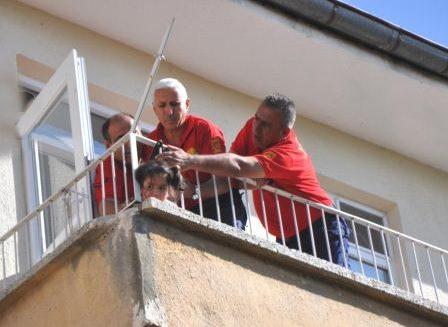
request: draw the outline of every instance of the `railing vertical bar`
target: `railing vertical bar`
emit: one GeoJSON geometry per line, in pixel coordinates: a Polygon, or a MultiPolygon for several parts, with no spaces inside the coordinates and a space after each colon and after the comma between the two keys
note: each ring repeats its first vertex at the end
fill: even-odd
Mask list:
{"type": "Polygon", "coordinates": [[[406,289],[408,292],[410,291],[409,286],[404,260],[401,245],[400,238],[401,237],[397,235],[397,243],[400,257],[402,268],[403,273],[405,281],[406,289]]]}
{"type": "Polygon", "coordinates": [[[203,206],[201,192],[200,181],[199,177],[199,173],[196,169],[195,171],[196,179],[196,187],[199,199],[198,198],[199,208],[200,216],[203,217],[203,206]]]}
{"type": "Polygon", "coordinates": [[[278,220],[281,234],[281,236],[282,243],[285,247],[286,245],[284,232],[282,218],[279,202],[278,195],[279,194],[275,193],[275,199],[277,215],[278,220]]]}
{"type": "Polygon", "coordinates": [[[29,220],[26,224],[27,244],[27,257],[29,266],[27,267],[31,268],[32,264],[32,260],[31,253],[32,249],[31,248],[31,236],[29,222],[30,224],[29,220]]]}
{"type": "Polygon", "coordinates": [[[415,265],[416,263],[417,273],[419,284],[420,292],[422,297],[424,296],[423,292],[421,276],[419,265],[419,264],[416,251],[415,244],[412,240],[411,243],[414,257],[415,265]]]}
{"type": "Polygon", "coordinates": [[[54,203],[51,201],[50,200],[50,204],[47,209],[50,216],[51,226],[52,235],[53,245],[53,251],[55,250],[56,246],[56,233],[55,229],[56,225],[55,222],[55,218],[50,209],[51,209],[51,205],[54,203]]]}
{"type": "Polygon", "coordinates": [[[298,249],[301,253],[302,251],[300,236],[300,233],[298,228],[297,217],[294,201],[293,200],[291,196],[290,200],[291,208],[293,219],[294,227],[296,236],[296,240],[298,245],[298,249]]]}
{"type": "Polygon", "coordinates": [[[388,269],[390,280],[391,283],[394,287],[394,281],[391,267],[389,258],[389,254],[387,249],[386,242],[383,229],[380,232],[382,240],[382,243],[384,251],[386,257],[386,261],[388,269]]]}
{"type": "Polygon", "coordinates": [[[373,242],[372,239],[370,226],[367,226],[368,238],[369,239],[370,249],[372,253],[372,255],[375,271],[377,280],[379,280],[379,273],[376,258],[376,254],[373,246],[373,242]]]}
{"type": "Polygon", "coordinates": [[[129,136],[129,143],[131,155],[132,178],[133,182],[133,197],[135,202],[140,202],[142,201],[141,194],[141,190],[139,184],[138,182],[137,184],[135,173],[139,165],[140,160],[139,157],[137,142],[137,137],[136,133],[130,133],[129,136]]]}
{"type": "Polygon", "coordinates": [[[267,219],[265,203],[264,198],[263,191],[260,187],[259,190],[260,198],[262,206],[262,210],[264,226],[266,233],[266,240],[270,239],[269,238],[269,231],[267,219]]]}
{"type": "Polygon", "coordinates": [[[437,302],[440,303],[437,286],[434,272],[432,262],[430,257],[429,248],[430,247],[426,247],[426,251],[429,264],[432,277],[434,290],[435,292],[437,302]]]}
{"type": "Polygon", "coordinates": [[[331,249],[329,241],[329,237],[328,232],[327,223],[325,211],[322,208],[321,211],[324,229],[326,246],[328,255],[329,261],[333,263],[333,261],[331,249]]]}
{"type": "Polygon", "coordinates": [[[246,181],[243,182],[246,202],[246,214],[248,222],[249,227],[250,235],[254,235],[253,234],[251,219],[251,209],[249,197],[247,185],[246,181]]]}
{"type": "Polygon", "coordinates": [[[124,144],[121,145],[122,155],[122,160],[124,184],[125,200],[126,207],[129,203],[128,191],[127,178],[127,172],[125,152],[125,148],[124,144]]]}
{"type": "Polygon", "coordinates": [[[235,207],[234,203],[233,192],[231,184],[231,181],[229,177],[227,177],[227,179],[229,190],[230,197],[231,203],[231,207],[233,222],[233,226],[236,227],[237,227],[236,218],[235,207]]]}
{"type": "Polygon", "coordinates": [[[6,282],[6,267],[5,252],[5,248],[4,250],[5,245],[5,241],[3,241],[2,244],[2,257],[3,273],[3,280],[5,284],[6,282]]]}
{"type": "Polygon", "coordinates": [[[17,236],[18,233],[16,231],[13,235],[14,247],[14,251],[15,269],[15,278],[17,278],[19,273],[18,258],[18,253],[17,236]]]}
{"type": "Polygon", "coordinates": [[[77,184],[77,182],[75,182],[74,187],[75,196],[76,206],[76,210],[78,226],[78,229],[81,228],[81,224],[80,213],[81,212],[79,208],[79,194],[77,184]]]}
{"type": "Polygon", "coordinates": [[[221,222],[221,216],[219,204],[219,195],[217,189],[216,177],[213,173],[212,178],[214,190],[215,203],[216,207],[217,217],[218,221],[221,222]]]}
{"type": "Polygon", "coordinates": [[[356,248],[358,256],[358,260],[360,265],[361,271],[363,276],[365,276],[365,273],[362,259],[361,252],[359,247],[359,243],[357,235],[356,227],[354,221],[351,219],[350,219],[354,237],[355,241],[356,248]]]}
{"type": "Polygon", "coordinates": [[[345,268],[349,269],[348,268],[348,263],[346,253],[345,245],[343,240],[342,231],[341,227],[340,220],[341,219],[337,213],[336,216],[336,217],[339,234],[339,239],[341,243],[342,249],[343,260],[345,268]]]}
{"type": "Polygon", "coordinates": [[[116,178],[115,163],[115,159],[114,152],[112,152],[111,155],[111,162],[112,176],[113,184],[114,202],[114,206],[115,216],[118,212],[118,204],[117,193],[116,178]]]}
{"type": "Polygon", "coordinates": [[[312,245],[312,252],[314,257],[317,257],[317,255],[315,243],[313,227],[312,225],[309,204],[310,203],[306,202],[306,213],[308,225],[309,232],[310,234],[310,238],[312,245]]]}
{"type": "MultiPolygon", "coordinates": [[[[71,197],[70,193],[65,193],[64,196],[65,197],[64,201],[65,211],[64,209],[65,222],[64,226],[65,234],[65,239],[68,239],[69,231],[69,216],[68,211],[70,210],[71,212],[71,197]]],[[[71,217],[71,214],[70,215],[71,217]]]]}
{"type": "Polygon", "coordinates": [[[448,287],[448,275],[446,265],[444,258],[443,253],[441,253],[441,259],[444,272],[445,278],[447,285],[448,287]]]}
{"type": "Polygon", "coordinates": [[[100,162],[101,181],[101,200],[102,206],[103,216],[106,216],[106,212],[105,195],[105,187],[104,168],[104,164],[102,159],[100,162]]]}
{"type": "Polygon", "coordinates": [[[181,191],[180,194],[181,204],[181,208],[184,209],[185,209],[185,202],[184,191],[181,191]]]}

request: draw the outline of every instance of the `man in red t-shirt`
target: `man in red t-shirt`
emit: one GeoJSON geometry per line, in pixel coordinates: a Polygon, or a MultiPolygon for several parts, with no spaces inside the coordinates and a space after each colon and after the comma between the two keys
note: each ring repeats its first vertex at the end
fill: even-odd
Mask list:
{"type": "MultiPolygon", "coordinates": [[[[125,145],[125,158],[123,158],[121,147],[114,152],[114,161],[112,161],[110,155],[103,163],[103,168],[98,164],[95,173],[95,178],[93,186],[95,198],[99,215],[115,213],[115,200],[117,203],[117,211],[134,199],[133,180],[132,176],[131,157],[129,146],[125,145]],[[114,174],[115,172],[115,186],[113,181],[114,174]],[[104,182],[104,195],[102,184],[104,182]],[[104,171],[104,178],[102,173],[104,171]]],[[[106,147],[108,148],[118,141],[123,136],[130,131],[133,121],[133,117],[128,114],[121,113],[108,118],[102,126],[102,133],[106,147]]],[[[144,148],[140,143],[139,148],[139,157],[140,161],[148,161],[148,150],[144,151],[144,148]]]]}
{"type": "MultiPolygon", "coordinates": [[[[190,102],[185,87],[178,80],[171,78],[166,78],[157,82],[154,87],[153,102],[153,108],[159,122],[155,130],[147,136],[156,141],[161,140],[163,143],[181,148],[189,154],[218,154],[226,151],[224,138],[221,129],[211,122],[203,118],[189,114],[190,102]]],[[[246,222],[246,212],[238,190],[233,190],[231,194],[228,188],[225,193],[218,197],[221,221],[230,225],[235,225],[243,230],[246,222]],[[232,194],[235,210],[235,222],[231,210],[231,196],[232,194]]],[[[201,193],[203,212],[203,216],[217,220],[216,202],[213,194],[201,193]]],[[[195,170],[185,170],[181,173],[189,185],[197,185],[195,170]]],[[[198,200],[187,199],[185,203],[186,208],[199,215],[200,211],[198,200]]],[[[205,173],[199,173],[199,179],[200,185],[210,180],[212,175],[205,173]]]]}
{"type": "MultiPolygon", "coordinates": [[[[223,176],[242,177],[254,178],[263,183],[267,183],[277,188],[312,201],[331,206],[332,201],[325,191],[320,187],[311,159],[297,140],[293,127],[296,115],[294,101],[284,96],[275,94],[265,98],[259,107],[254,117],[249,119],[234,141],[231,148],[230,153],[208,156],[191,155],[175,148],[158,156],[158,160],[164,161],[169,165],[176,165],[184,169],[194,169],[223,176]]],[[[254,205],[260,220],[267,230],[277,238],[277,242],[285,243],[288,247],[298,249],[298,238],[295,231],[294,217],[295,213],[302,251],[312,254],[313,250],[307,214],[307,207],[295,201],[294,210],[290,199],[278,195],[279,205],[277,209],[275,194],[257,189],[254,192],[254,205]],[[264,197],[264,206],[260,198],[264,197]]],[[[325,240],[324,228],[320,210],[309,207],[309,218],[312,223],[316,254],[322,259],[330,259],[335,263],[348,266],[348,242],[349,230],[344,220],[336,218],[334,215],[326,214],[327,227],[331,253],[329,258],[325,240]]]]}

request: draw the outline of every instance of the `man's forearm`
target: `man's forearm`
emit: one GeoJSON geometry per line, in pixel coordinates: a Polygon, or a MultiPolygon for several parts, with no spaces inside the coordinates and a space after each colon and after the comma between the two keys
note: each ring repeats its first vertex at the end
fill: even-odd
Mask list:
{"type": "Polygon", "coordinates": [[[192,155],[190,158],[189,169],[195,169],[199,171],[206,172],[219,176],[240,177],[246,177],[259,178],[264,176],[264,171],[259,165],[257,160],[253,157],[245,157],[230,153],[221,153],[223,154],[207,155],[192,155]]]}

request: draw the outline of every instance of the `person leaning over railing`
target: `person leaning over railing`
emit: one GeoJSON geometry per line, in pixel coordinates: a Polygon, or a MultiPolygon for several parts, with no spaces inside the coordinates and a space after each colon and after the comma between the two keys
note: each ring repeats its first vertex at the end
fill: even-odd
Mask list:
{"type": "MultiPolygon", "coordinates": [[[[110,155],[103,163],[104,178],[103,179],[100,165],[97,166],[95,173],[95,178],[93,186],[95,198],[99,215],[115,213],[115,198],[116,198],[118,211],[126,204],[126,188],[128,201],[132,201],[134,197],[131,161],[131,154],[128,142],[125,146],[125,158],[123,158],[121,147],[114,151],[114,162],[115,184],[116,194],[114,195],[112,160],[110,155]],[[123,168],[123,160],[124,160],[126,168],[126,175],[123,168]],[[104,195],[101,187],[104,181],[104,195]],[[104,198],[105,207],[103,209],[103,196],[104,198]]],[[[107,119],[102,126],[102,133],[106,148],[110,147],[126,134],[130,131],[134,119],[132,115],[123,113],[119,113],[107,119]]],[[[145,150],[144,144],[138,144],[138,156],[141,161],[148,161],[150,156],[148,150],[145,150]]],[[[137,132],[141,132],[138,128],[137,132]]]]}
{"type": "MultiPolygon", "coordinates": [[[[182,149],[188,153],[193,154],[214,154],[226,152],[224,137],[220,128],[206,119],[189,114],[190,102],[185,88],[183,84],[177,80],[172,78],[166,78],[157,82],[154,87],[153,102],[153,109],[159,121],[159,123],[154,131],[150,133],[148,137],[156,141],[160,140],[165,144],[173,145],[182,149]]],[[[223,222],[229,225],[234,225],[230,203],[231,192],[227,189],[228,191],[218,197],[220,208],[220,215],[223,222]]],[[[244,229],[247,220],[245,208],[238,190],[234,189],[232,192],[236,216],[236,223],[238,228],[244,229]]],[[[209,218],[217,220],[217,213],[214,195],[208,199],[202,198],[203,216],[209,218]]],[[[196,185],[196,175],[194,170],[184,170],[183,175],[191,190],[192,185],[196,185]]],[[[186,209],[199,214],[200,210],[198,201],[187,198],[185,202],[186,209]]],[[[211,179],[211,174],[199,173],[199,179],[201,184],[206,182],[211,179]]],[[[186,197],[193,192],[186,192],[186,197]]]]}
{"type": "MultiPolygon", "coordinates": [[[[312,201],[331,206],[333,201],[320,186],[311,159],[298,141],[293,128],[296,114],[294,102],[286,96],[275,94],[266,97],[258,108],[254,117],[250,118],[237,136],[231,147],[230,152],[216,155],[193,155],[171,146],[170,151],[160,154],[156,159],[170,166],[178,166],[182,169],[194,169],[222,176],[255,178],[261,184],[266,183],[272,186],[312,201]]],[[[279,196],[279,204],[285,241],[285,245],[291,248],[298,249],[298,244],[294,226],[293,215],[290,199],[279,196]]],[[[326,214],[326,218],[332,261],[340,265],[344,265],[343,247],[340,238],[339,227],[335,215],[326,214]]],[[[325,237],[321,211],[310,207],[310,213],[317,257],[329,260],[325,237]]],[[[277,242],[282,243],[282,233],[278,217],[275,195],[267,191],[263,191],[268,231],[277,238],[277,242]]],[[[307,221],[307,210],[304,204],[295,201],[295,207],[302,251],[313,254],[309,227],[307,221]]],[[[257,188],[254,192],[254,203],[258,216],[263,224],[263,210],[260,192],[257,188]]],[[[344,220],[339,218],[345,252],[347,259],[349,230],[344,220]]]]}

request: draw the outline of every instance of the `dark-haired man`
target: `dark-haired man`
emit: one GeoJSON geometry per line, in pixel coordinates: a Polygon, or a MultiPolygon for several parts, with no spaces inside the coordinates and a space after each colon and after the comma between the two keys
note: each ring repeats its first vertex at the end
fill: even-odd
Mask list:
{"type": "MultiPolygon", "coordinates": [[[[100,165],[96,168],[94,185],[94,193],[97,206],[100,215],[106,214],[111,214],[115,213],[115,200],[116,198],[118,211],[126,202],[126,197],[128,201],[132,201],[134,197],[131,161],[131,155],[128,143],[125,146],[125,156],[123,159],[123,152],[121,147],[114,152],[114,161],[113,163],[110,155],[103,163],[104,178],[100,165]],[[115,173],[115,188],[113,179],[115,173]],[[103,190],[102,183],[104,183],[104,195],[103,190]],[[103,206],[103,197],[104,199],[104,209],[103,206]]],[[[110,148],[115,143],[122,137],[130,131],[134,119],[131,115],[124,113],[119,113],[107,119],[102,126],[102,133],[106,148],[110,148]]],[[[139,157],[140,161],[147,161],[149,158],[149,152],[142,149],[142,145],[139,145],[139,157]]]]}
{"type": "MultiPolygon", "coordinates": [[[[311,159],[298,141],[293,128],[296,115],[294,102],[286,96],[275,94],[265,98],[258,108],[254,117],[250,118],[237,136],[231,147],[230,153],[214,155],[191,155],[173,147],[171,151],[159,155],[158,160],[164,161],[169,165],[176,165],[184,169],[194,169],[223,176],[242,177],[254,178],[290,193],[328,206],[332,206],[332,201],[325,191],[320,186],[311,159]]],[[[270,233],[276,236],[278,242],[283,242],[282,237],[289,248],[298,248],[297,238],[295,234],[293,213],[290,199],[279,196],[279,208],[281,215],[281,220],[278,214],[275,197],[273,193],[256,189],[254,193],[254,203],[258,216],[270,233]],[[262,195],[264,200],[264,207],[262,201],[262,195]]],[[[326,218],[332,261],[340,265],[344,265],[343,249],[348,259],[348,243],[349,229],[343,219],[337,220],[335,216],[327,214],[326,218]]],[[[325,239],[321,210],[310,208],[310,214],[317,256],[329,260],[325,239]]],[[[295,202],[295,211],[301,242],[302,251],[313,254],[310,230],[308,223],[306,206],[300,203],[295,202]]]]}

